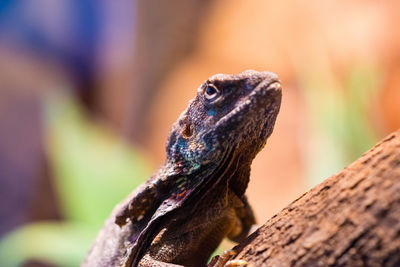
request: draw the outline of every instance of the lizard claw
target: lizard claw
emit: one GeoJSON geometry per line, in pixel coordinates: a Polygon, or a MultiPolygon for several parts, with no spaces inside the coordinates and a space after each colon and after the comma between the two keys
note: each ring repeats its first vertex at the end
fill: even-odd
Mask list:
{"type": "Polygon", "coordinates": [[[223,266],[226,267],[243,267],[247,265],[247,261],[243,260],[230,260],[223,266]]]}

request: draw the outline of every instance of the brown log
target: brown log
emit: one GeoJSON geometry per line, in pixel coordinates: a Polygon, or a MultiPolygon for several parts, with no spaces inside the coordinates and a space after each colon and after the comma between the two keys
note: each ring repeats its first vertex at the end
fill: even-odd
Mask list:
{"type": "Polygon", "coordinates": [[[353,163],[337,174],[329,178],[303,195],[269,220],[260,228],[243,242],[233,249],[239,254],[234,258],[247,261],[247,267],[254,266],[400,266],[400,130],[387,137],[353,163]]]}

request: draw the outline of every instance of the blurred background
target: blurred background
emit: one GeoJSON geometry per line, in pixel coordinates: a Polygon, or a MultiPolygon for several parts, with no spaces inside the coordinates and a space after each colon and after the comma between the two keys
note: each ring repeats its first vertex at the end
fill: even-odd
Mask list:
{"type": "Polygon", "coordinates": [[[268,70],[278,74],[283,84],[283,101],[274,132],[266,147],[254,161],[247,194],[261,224],[309,189],[352,162],[381,138],[400,127],[400,33],[397,29],[400,4],[395,0],[381,1],[339,0],[318,1],[286,0],[282,1],[176,0],[163,1],[149,0],[58,0],[2,0],[0,4],[0,266],[78,266],[98,231],[114,206],[163,163],[165,142],[171,125],[194,96],[200,83],[215,73],[237,73],[247,69],[268,70]]]}

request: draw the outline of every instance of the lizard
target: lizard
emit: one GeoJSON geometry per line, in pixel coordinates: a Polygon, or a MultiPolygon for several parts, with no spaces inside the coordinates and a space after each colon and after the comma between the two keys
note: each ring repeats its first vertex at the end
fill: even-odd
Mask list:
{"type": "Polygon", "coordinates": [[[275,73],[263,71],[248,70],[238,74],[215,74],[200,85],[195,97],[173,125],[166,146],[166,160],[159,170],[129,195],[124,201],[117,205],[93,244],[81,266],[109,267],[113,266],[136,267],[148,267],[157,266],[164,267],[181,266],[196,267],[205,266],[211,254],[225,237],[237,242],[244,240],[255,221],[255,217],[245,195],[245,191],[249,181],[251,164],[257,153],[265,146],[267,139],[272,133],[281,102],[281,83],[275,73]]]}

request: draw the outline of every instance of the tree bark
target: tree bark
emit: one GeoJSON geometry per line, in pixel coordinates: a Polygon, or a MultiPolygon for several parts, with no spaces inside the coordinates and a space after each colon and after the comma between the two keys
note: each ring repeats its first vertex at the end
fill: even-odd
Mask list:
{"type": "Polygon", "coordinates": [[[400,130],[387,137],[353,163],[337,174],[329,178],[303,195],[269,220],[243,242],[233,249],[238,253],[235,258],[247,261],[247,267],[254,266],[400,266],[400,130]]]}

